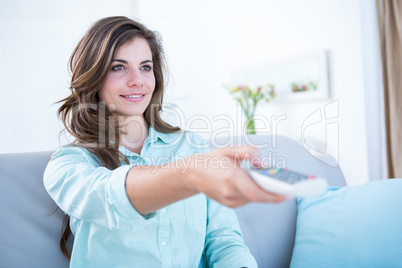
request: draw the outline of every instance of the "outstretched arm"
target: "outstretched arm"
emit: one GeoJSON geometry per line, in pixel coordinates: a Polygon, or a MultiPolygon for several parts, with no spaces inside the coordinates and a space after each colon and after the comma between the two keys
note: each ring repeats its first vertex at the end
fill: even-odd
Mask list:
{"type": "Polygon", "coordinates": [[[252,163],[258,165],[259,154],[257,149],[248,146],[244,146],[239,148],[227,148],[214,150],[207,154],[198,154],[191,156],[168,167],[142,166],[136,166],[130,169],[127,175],[126,182],[126,191],[131,203],[140,214],[145,215],[154,212],[163,207],[201,192],[218,202],[226,206],[233,208],[241,206],[251,202],[279,202],[285,200],[285,197],[267,192],[260,188],[247,174],[240,166],[240,161],[244,159],[253,160],[252,163]]]}

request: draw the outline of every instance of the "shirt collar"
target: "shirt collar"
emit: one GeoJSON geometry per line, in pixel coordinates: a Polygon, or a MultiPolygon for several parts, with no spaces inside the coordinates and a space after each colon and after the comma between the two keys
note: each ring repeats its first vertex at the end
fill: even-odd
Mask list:
{"type": "MultiPolygon", "coordinates": [[[[156,130],[151,126],[150,125],[148,132],[148,136],[144,142],[144,146],[149,143],[155,143],[158,139],[167,144],[171,143],[177,140],[178,136],[183,134],[185,132],[181,131],[180,131],[172,133],[166,133],[160,132],[156,130]]],[[[124,155],[129,156],[137,156],[137,154],[130,151],[124,147],[120,145],[119,149],[124,155]]]]}
{"type": "Polygon", "coordinates": [[[150,125],[148,136],[144,143],[145,144],[150,142],[153,143],[157,141],[159,139],[165,143],[168,144],[176,140],[177,136],[180,135],[181,131],[173,133],[166,133],[160,132],[156,130],[151,126],[150,125]]]}

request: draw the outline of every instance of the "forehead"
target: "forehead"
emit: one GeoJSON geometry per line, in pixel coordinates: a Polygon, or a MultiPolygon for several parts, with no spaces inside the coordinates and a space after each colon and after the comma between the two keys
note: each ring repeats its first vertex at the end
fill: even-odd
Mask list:
{"type": "Polygon", "coordinates": [[[150,59],[152,59],[152,52],[150,47],[148,43],[145,39],[141,38],[134,38],[134,39],[122,45],[116,50],[114,54],[114,58],[124,57],[135,58],[142,60],[145,58],[150,59]]]}

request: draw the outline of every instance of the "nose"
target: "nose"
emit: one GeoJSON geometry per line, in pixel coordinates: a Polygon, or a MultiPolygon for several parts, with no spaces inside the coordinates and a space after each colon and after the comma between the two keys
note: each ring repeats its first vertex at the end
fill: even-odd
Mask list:
{"type": "Polygon", "coordinates": [[[132,70],[129,75],[128,84],[129,87],[136,87],[140,88],[142,87],[144,82],[143,81],[142,77],[139,71],[135,70],[132,70]]]}

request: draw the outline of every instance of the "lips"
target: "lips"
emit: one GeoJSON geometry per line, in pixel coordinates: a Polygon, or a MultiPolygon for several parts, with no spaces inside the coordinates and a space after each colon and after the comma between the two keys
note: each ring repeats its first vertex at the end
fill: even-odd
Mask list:
{"type": "Polygon", "coordinates": [[[124,99],[131,102],[138,102],[142,101],[145,97],[146,94],[140,94],[136,93],[138,94],[121,95],[120,96],[124,99]]]}
{"type": "Polygon", "coordinates": [[[120,95],[124,98],[139,98],[145,96],[145,94],[133,94],[129,95],[120,95]]]}

